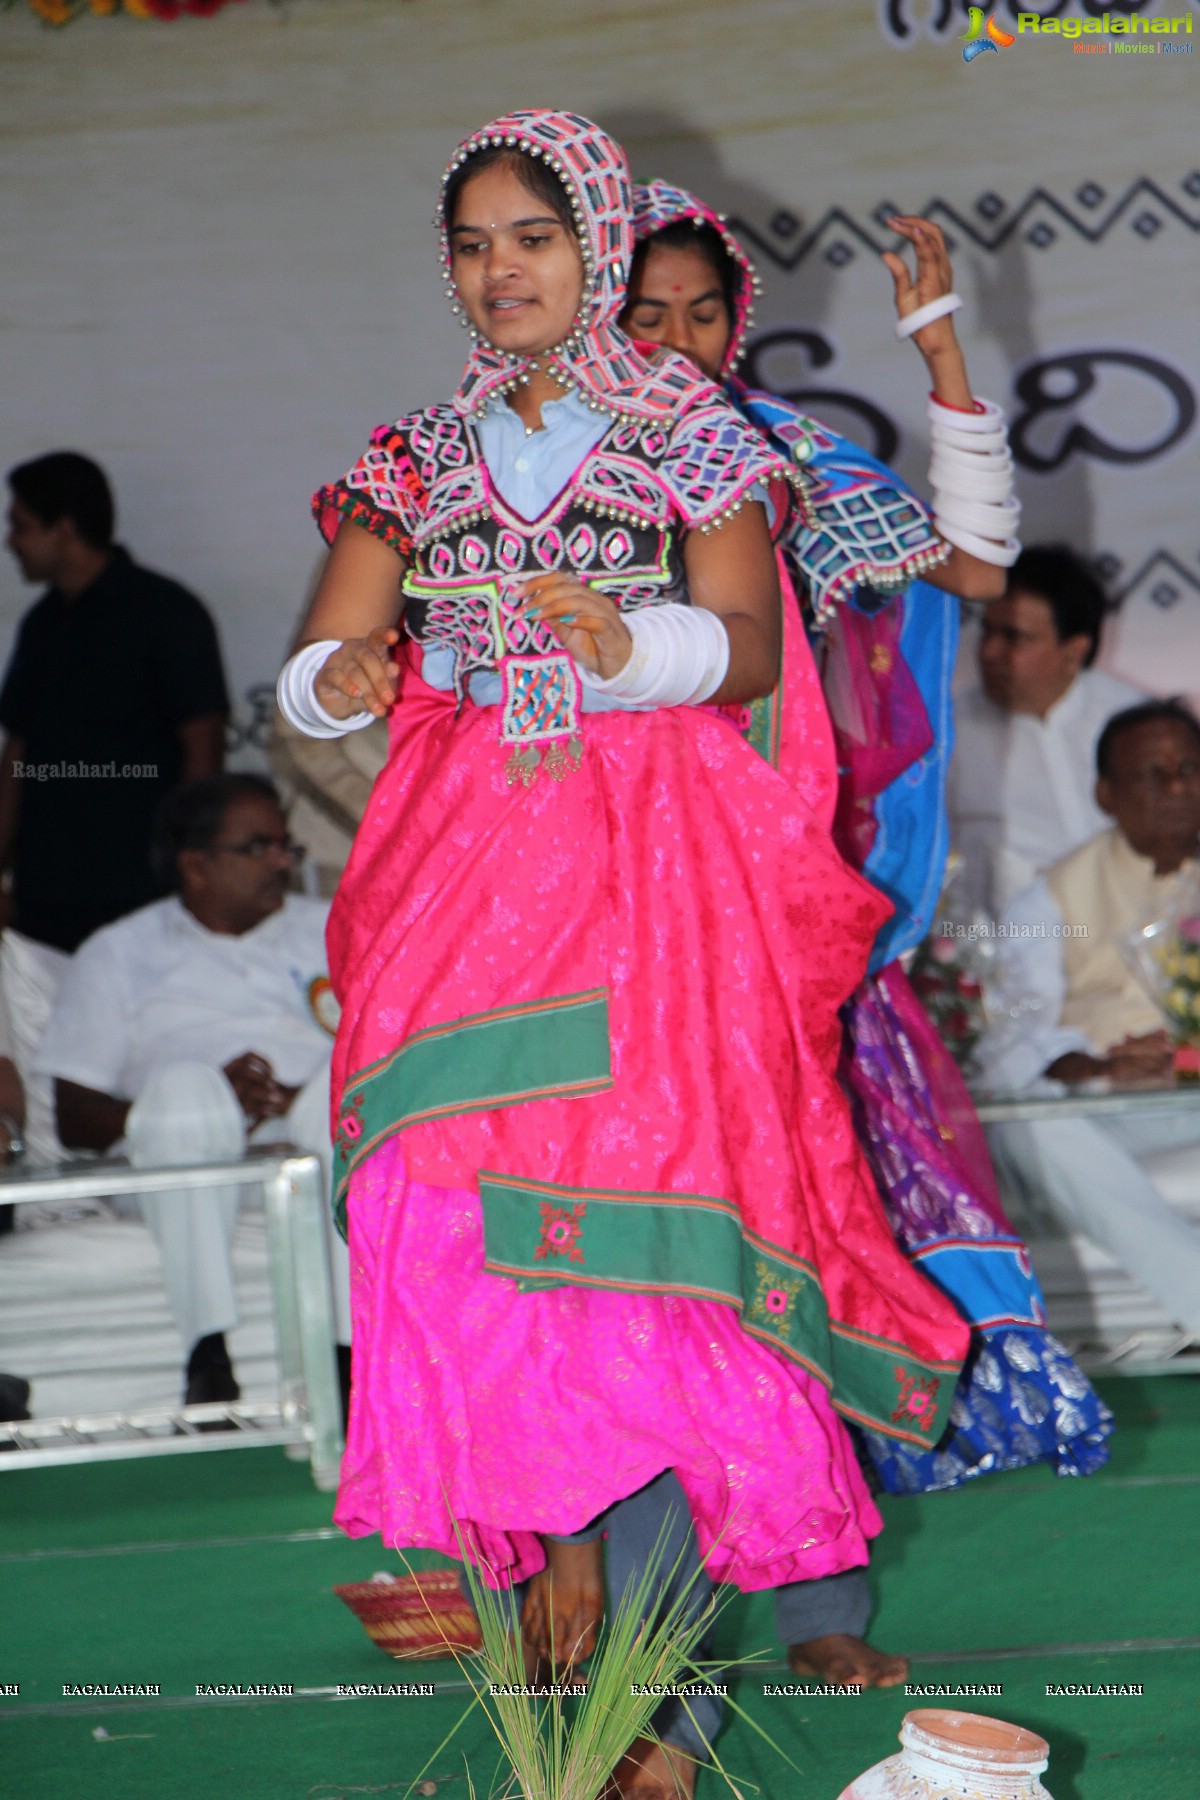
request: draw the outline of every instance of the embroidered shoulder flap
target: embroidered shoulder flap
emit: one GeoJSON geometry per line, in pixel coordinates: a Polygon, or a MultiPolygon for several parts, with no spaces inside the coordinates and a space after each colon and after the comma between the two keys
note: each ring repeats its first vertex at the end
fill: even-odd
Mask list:
{"type": "Polygon", "coordinates": [[[342,479],[325,486],[314,495],[311,507],[325,539],[331,542],[342,519],[348,519],[386,541],[405,556],[409,555],[428,501],[427,458],[422,469],[413,451],[412,436],[428,415],[417,414],[377,428],[372,432],[369,447],[342,479]]]}
{"type": "Polygon", "coordinates": [[[799,467],[772,447],[759,432],[742,417],[722,394],[715,389],[711,399],[704,398],[684,415],[674,427],[659,473],[675,510],[687,528],[707,530],[734,515],[754,487],[785,479],[796,492],[798,508],[803,514],[807,480],[799,467]]]}

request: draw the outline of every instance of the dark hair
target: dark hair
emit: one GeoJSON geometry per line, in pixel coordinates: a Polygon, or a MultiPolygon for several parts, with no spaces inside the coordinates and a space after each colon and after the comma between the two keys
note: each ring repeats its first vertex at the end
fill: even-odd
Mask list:
{"type": "Polygon", "coordinates": [[[44,526],[52,526],[64,518],[70,519],[80,537],[93,548],[107,549],[112,543],[116,512],[111,488],[103,471],[93,460],[77,452],[58,450],[11,468],[6,479],[13,494],[44,526]]]}
{"type": "Polygon", "coordinates": [[[1064,545],[1033,546],[1023,550],[1009,571],[1006,591],[1025,590],[1043,600],[1053,613],[1056,635],[1059,641],[1076,636],[1087,636],[1091,644],[1082,666],[1091,666],[1097,653],[1104,617],[1110,606],[1100,582],[1080,557],[1064,545]]]}
{"type": "Polygon", "coordinates": [[[443,214],[448,232],[454,226],[462,193],[469,181],[489,167],[501,166],[510,168],[528,191],[546,204],[566,230],[575,238],[579,235],[572,209],[570,196],[564,184],[545,162],[514,146],[490,145],[473,152],[447,179],[443,196],[443,214]]]}
{"type": "Polygon", "coordinates": [[[1190,732],[1200,748],[1200,720],[1185,700],[1178,696],[1165,699],[1153,699],[1121,711],[1108,720],[1101,733],[1096,748],[1096,771],[1101,778],[1112,778],[1113,748],[1123,735],[1144,725],[1162,722],[1180,724],[1190,732]]]}
{"type": "Polygon", "coordinates": [[[281,806],[280,796],[270,780],[254,773],[225,773],[204,777],[170,791],[159,805],[155,815],[151,846],[151,865],[156,879],[164,891],[177,891],[179,886],[178,857],[186,849],[209,849],[219,835],[232,802],[243,797],[265,798],[281,806]]]}
{"type": "Polygon", "coordinates": [[[705,220],[679,219],[638,242],[632,259],[629,276],[629,294],[633,295],[650,250],[659,247],[678,250],[699,249],[719,280],[726,309],[732,322],[735,317],[740,282],[742,274],[715,228],[705,220]]]}

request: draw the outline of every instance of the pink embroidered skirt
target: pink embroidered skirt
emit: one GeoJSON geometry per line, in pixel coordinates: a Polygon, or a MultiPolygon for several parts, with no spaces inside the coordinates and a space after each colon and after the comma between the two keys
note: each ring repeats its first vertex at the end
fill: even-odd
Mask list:
{"type": "Polygon", "coordinates": [[[586,717],[582,765],[563,780],[508,786],[495,709],[455,708],[409,671],[394,717],[392,758],[378,782],[330,921],[331,972],[344,1006],[334,1066],[336,1165],[349,1216],[354,1304],[355,1397],[337,1519],[349,1531],[454,1552],[453,1518],[498,1581],[526,1576],[542,1563],[536,1533],[573,1531],[668,1467],[677,1470],[714,1572],[750,1589],[860,1564],[879,1521],[834,1408],[918,1444],[937,1440],[967,1336],[955,1312],[895,1249],[835,1078],[840,1005],[857,983],[886,904],[841,862],[794,787],[751,749],[728,719],[702,708],[586,717]]]}
{"type": "Polygon", "coordinates": [[[353,1179],[349,1210],[354,1320],[354,1403],[335,1521],[353,1536],[380,1531],[386,1543],[459,1554],[453,1519],[480,1564],[503,1581],[524,1579],[544,1565],[538,1532],[573,1532],[669,1467],[680,1475],[713,1575],[748,1589],[832,1573],[867,1561],[866,1541],[882,1524],[823,1383],[744,1334],[731,1307],[669,1295],[641,1295],[574,1287],[522,1294],[512,1280],[485,1273],[478,1195],[409,1180],[401,1141],[377,1150],[353,1179]]]}

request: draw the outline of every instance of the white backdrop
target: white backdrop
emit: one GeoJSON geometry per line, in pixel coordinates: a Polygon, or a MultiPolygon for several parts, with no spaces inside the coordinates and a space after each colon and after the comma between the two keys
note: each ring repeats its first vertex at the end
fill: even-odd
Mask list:
{"type": "MultiPolygon", "coordinates": [[[[1195,409],[1200,373],[1195,320],[1200,214],[1196,55],[1081,56],[1061,37],[1022,35],[1013,48],[963,63],[960,0],[293,0],[285,13],[256,0],[205,21],[87,20],[55,33],[21,10],[0,15],[2,332],[0,455],[4,466],[51,447],[81,447],[107,464],[119,492],[122,536],[139,557],[193,585],[219,618],[243,731],[252,723],[252,689],[273,678],[319,558],[306,497],[358,454],[370,425],[450,391],[463,343],[441,300],[430,217],[437,177],[458,136],[513,104],[561,104],[595,115],[626,141],[637,173],[681,179],[733,213],[766,278],[757,373],[894,457],[919,482],[926,462],[920,361],[890,335],[890,282],[873,254],[889,241],[878,219],[890,208],[931,211],[955,239],[963,337],[977,389],[1008,404],[1016,425],[1028,541],[1062,537],[1100,560],[1123,604],[1105,658],[1157,690],[1200,692],[1200,556],[1195,409]]],[[[31,596],[6,558],[0,568],[0,653],[31,596]]],[[[1097,0],[1035,0],[1042,15],[1083,20],[1104,10],[1097,0]]],[[[1113,9],[1152,18],[1186,14],[1189,0],[1134,0],[1113,9]]]]}

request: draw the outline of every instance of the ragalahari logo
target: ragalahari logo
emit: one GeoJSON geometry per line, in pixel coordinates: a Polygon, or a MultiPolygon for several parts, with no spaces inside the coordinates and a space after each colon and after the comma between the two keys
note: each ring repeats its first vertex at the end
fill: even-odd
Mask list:
{"type": "Polygon", "coordinates": [[[969,9],[969,28],[959,41],[964,44],[963,55],[965,62],[969,64],[979,56],[987,51],[996,52],[1011,47],[1016,41],[1015,36],[1005,31],[997,25],[994,13],[986,17],[982,7],[971,5],[969,9]]]}

